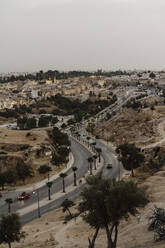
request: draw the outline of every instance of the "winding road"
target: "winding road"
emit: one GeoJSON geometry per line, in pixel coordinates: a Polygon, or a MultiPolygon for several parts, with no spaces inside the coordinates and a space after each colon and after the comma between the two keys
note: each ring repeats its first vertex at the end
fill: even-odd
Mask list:
{"type": "MultiPolygon", "coordinates": [[[[0,199],[0,214],[6,214],[8,209],[4,199],[8,198],[12,198],[14,201],[11,207],[12,212],[17,212],[21,215],[22,224],[25,224],[39,217],[38,208],[41,215],[52,210],[60,207],[62,202],[67,198],[73,200],[77,198],[80,194],[82,190],[86,185],[85,183],[81,184],[76,187],[73,187],[73,173],[71,167],[67,172],[67,176],[65,179],[66,193],[62,193],[62,179],[59,177],[54,180],[51,190],[52,200],[48,202],[48,189],[46,184],[37,189],[38,194],[31,194],[30,198],[24,201],[18,201],[17,198],[22,192],[24,190],[20,190],[7,191],[3,193],[3,198],[0,199]],[[42,204],[38,207],[38,196],[39,198],[39,202],[44,204],[42,204]]],[[[96,146],[101,148],[102,152],[101,154],[104,160],[104,164],[102,169],[104,177],[113,178],[121,177],[119,175],[123,173],[123,169],[117,159],[114,149],[100,140],[96,140],[96,146]],[[107,169],[107,164],[112,164],[112,169],[107,169]]],[[[71,148],[74,159],[74,164],[72,165],[78,167],[77,174],[77,179],[82,178],[88,173],[88,163],[87,158],[93,155],[86,147],[79,142],[72,138],[71,139],[71,148]]],[[[113,107],[111,105],[110,111],[118,110],[125,102],[125,98],[122,102],[121,98],[113,107]]],[[[101,113],[104,114],[110,109],[108,108],[101,113]]],[[[81,140],[84,135],[82,131],[81,140]]],[[[132,95],[132,90],[128,96],[132,95]]],[[[81,135],[81,130],[76,130],[79,131],[81,135]]]]}
{"type": "MultiPolygon", "coordinates": [[[[46,185],[38,189],[38,193],[39,195],[40,201],[45,200],[46,204],[40,207],[40,212],[42,216],[42,214],[57,208],[60,207],[62,202],[67,198],[74,200],[79,196],[82,190],[85,186],[85,184],[75,187],[72,191],[67,193],[67,188],[71,185],[73,185],[73,173],[71,168],[67,171],[67,176],[65,181],[66,189],[66,193],[61,193],[62,189],[62,180],[60,177],[55,180],[51,189],[52,199],[51,201],[48,201],[48,190],[46,185]],[[58,196],[58,198],[53,196],[58,196]]],[[[2,214],[7,213],[7,205],[4,200],[10,196],[14,201],[11,207],[13,212],[18,212],[21,216],[22,224],[25,224],[39,217],[38,216],[37,194],[31,194],[30,198],[24,201],[17,201],[17,196],[23,191],[17,191],[13,190],[15,191],[4,192],[4,197],[0,199],[0,213],[2,214]],[[25,210],[28,209],[28,212],[25,210]]],[[[88,171],[88,163],[87,159],[91,154],[85,147],[75,140],[71,139],[71,148],[74,158],[74,166],[78,167],[77,174],[78,179],[83,177],[88,171]]],[[[113,150],[109,147],[102,143],[98,139],[97,146],[102,148],[102,155],[104,159],[104,163],[113,163],[113,167],[110,171],[106,167],[103,167],[103,175],[106,177],[117,177],[119,171],[119,167],[117,159],[115,158],[115,154],[113,150]]]]}

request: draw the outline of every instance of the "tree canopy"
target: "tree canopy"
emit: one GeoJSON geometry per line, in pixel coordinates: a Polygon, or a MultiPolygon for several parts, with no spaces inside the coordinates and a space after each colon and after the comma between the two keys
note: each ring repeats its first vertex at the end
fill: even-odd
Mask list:
{"type": "Polygon", "coordinates": [[[116,149],[117,154],[119,154],[119,158],[121,161],[123,165],[126,170],[131,170],[132,174],[132,176],[134,176],[134,172],[133,170],[137,168],[144,162],[144,158],[145,158],[143,154],[141,153],[140,149],[135,146],[135,144],[131,144],[125,143],[120,145],[116,148],[116,149]]]}
{"type": "Polygon", "coordinates": [[[108,248],[115,248],[117,243],[118,231],[118,227],[121,220],[122,219],[128,220],[129,215],[135,215],[137,212],[137,208],[143,207],[147,204],[148,200],[145,191],[142,189],[137,187],[137,185],[133,182],[118,181],[109,179],[103,179],[101,175],[96,176],[91,176],[87,178],[88,187],[84,189],[81,195],[82,197],[82,201],[79,205],[79,210],[85,222],[86,222],[92,227],[96,230],[95,234],[92,241],[89,238],[90,248],[94,248],[94,242],[96,238],[99,228],[106,230],[108,248]]]}
{"type": "Polygon", "coordinates": [[[24,232],[21,232],[21,224],[20,219],[18,215],[19,214],[14,213],[13,214],[5,215],[1,216],[0,223],[0,244],[5,243],[7,243],[9,247],[10,248],[11,248],[11,243],[17,241],[15,242],[19,242],[21,238],[22,238],[26,235],[25,234],[24,232]]]}

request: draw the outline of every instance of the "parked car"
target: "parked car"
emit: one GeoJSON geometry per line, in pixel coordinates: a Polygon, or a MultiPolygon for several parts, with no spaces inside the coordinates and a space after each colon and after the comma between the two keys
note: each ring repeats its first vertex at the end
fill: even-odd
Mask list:
{"type": "Polygon", "coordinates": [[[20,200],[24,200],[30,198],[30,193],[25,192],[21,192],[23,193],[19,196],[18,197],[17,199],[20,200]]]}
{"type": "Polygon", "coordinates": [[[106,168],[108,169],[112,169],[112,164],[107,164],[106,168]]]}

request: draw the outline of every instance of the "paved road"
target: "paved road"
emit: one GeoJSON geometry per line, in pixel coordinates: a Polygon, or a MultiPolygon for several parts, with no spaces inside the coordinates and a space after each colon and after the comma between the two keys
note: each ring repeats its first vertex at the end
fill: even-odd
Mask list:
{"type": "MultiPolygon", "coordinates": [[[[117,178],[119,175],[119,171],[121,174],[123,169],[122,169],[116,157],[114,150],[110,147],[106,145],[99,140],[97,140],[97,147],[100,147],[102,150],[102,155],[104,159],[105,165],[103,168],[103,176],[107,178],[117,178]],[[106,166],[107,163],[111,163],[113,164],[113,168],[111,169],[107,169],[106,166]],[[120,168],[120,172],[119,170],[120,168]]],[[[87,184],[84,184],[80,186],[75,188],[72,192],[65,194],[61,197],[55,200],[40,208],[41,214],[43,214],[52,210],[60,207],[62,202],[67,198],[73,200],[75,200],[80,194],[83,189],[86,185],[87,184]]],[[[22,216],[22,223],[25,224],[37,218],[38,218],[38,211],[37,209],[33,211],[22,216]]],[[[81,164],[81,166],[84,166],[84,164],[81,164]]],[[[88,155],[92,156],[89,154],[88,154],[88,155]]]]}
{"type": "MultiPolygon", "coordinates": [[[[74,156],[75,160],[74,165],[78,167],[78,178],[83,176],[88,170],[88,165],[87,158],[92,155],[81,145],[77,142],[73,140],[72,140],[71,144],[72,152],[74,156]]],[[[97,140],[97,146],[102,148],[102,155],[104,159],[105,164],[110,163],[114,164],[113,165],[113,169],[108,170],[105,165],[103,169],[103,176],[108,177],[117,177],[118,175],[119,169],[118,162],[112,149],[101,142],[101,141],[97,140]]],[[[72,192],[64,194],[64,195],[57,199],[40,208],[41,215],[47,212],[57,208],[60,207],[60,206],[64,199],[68,198],[73,200],[77,198],[80,194],[80,193],[85,186],[86,185],[82,185],[80,186],[75,188],[72,192]]],[[[31,205],[37,201],[37,195],[35,194],[29,199],[25,201],[17,201],[16,199],[12,205],[12,211],[15,212],[26,207],[31,205]]],[[[37,218],[38,218],[38,210],[36,209],[28,213],[22,216],[21,215],[22,224],[25,224],[37,218]]],[[[61,178],[58,178],[52,187],[51,192],[55,193],[62,190],[62,185],[61,178]]],[[[44,199],[47,195],[47,187],[45,186],[39,189],[40,200],[44,199]]],[[[66,179],[66,186],[73,184],[73,174],[70,168],[68,175],[66,179]]],[[[0,213],[7,213],[7,206],[1,198],[0,213]]],[[[10,194],[14,195],[17,193],[15,192],[10,192],[10,194]]]]}
{"type": "MultiPolygon", "coordinates": [[[[91,137],[92,142],[96,142],[96,147],[101,148],[102,151],[101,154],[104,160],[103,175],[104,177],[115,178],[121,177],[120,176],[120,174],[122,174],[124,170],[122,166],[117,159],[117,157],[114,148],[113,148],[105,142],[101,141],[100,139],[96,139],[91,137]],[[107,169],[106,167],[109,163],[113,165],[112,169],[107,169]]],[[[82,128],[79,132],[81,136],[80,137],[81,140],[87,141],[85,133],[83,129],[82,128]]]]}
{"type": "MultiPolygon", "coordinates": [[[[102,148],[102,155],[104,159],[105,167],[104,165],[103,172],[103,177],[109,177],[114,178],[118,177],[122,170],[113,150],[108,146],[103,143],[99,140],[96,141],[98,147],[102,148]],[[114,167],[111,169],[107,169],[105,165],[111,163],[114,167]]],[[[71,140],[71,147],[72,151],[75,161],[73,165],[78,167],[77,176],[80,179],[88,170],[88,165],[87,158],[91,156],[91,153],[88,151],[81,145],[77,141],[71,140]]],[[[32,195],[30,199],[21,202],[16,200],[17,196],[22,192],[11,191],[6,193],[2,199],[0,199],[0,213],[7,213],[7,205],[4,201],[5,198],[10,197],[14,199],[14,203],[12,205],[12,211],[15,212],[26,207],[31,205],[37,202],[37,194],[32,195]]],[[[69,198],[73,200],[78,197],[84,185],[78,187],[73,191],[67,194],[65,194],[61,197],[49,203],[41,208],[41,212],[42,214],[59,207],[65,198],[69,198]]],[[[24,224],[31,221],[38,217],[37,209],[21,217],[23,225],[24,224]]],[[[57,178],[54,182],[51,190],[52,194],[61,191],[62,187],[62,178],[57,178]]],[[[47,197],[48,193],[47,187],[45,186],[38,189],[39,195],[41,200],[47,197]]],[[[66,183],[66,187],[73,184],[73,173],[71,169],[67,172],[66,183]]],[[[116,107],[120,106],[121,102],[120,101],[113,107],[116,111],[116,107]]]]}
{"type": "MultiPolygon", "coordinates": [[[[72,166],[77,166],[78,170],[77,171],[77,178],[79,178],[83,176],[88,170],[88,165],[87,158],[92,155],[91,154],[90,152],[85,149],[82,145],[73,140],[71,140],[71,147],[74,158],[74,165],[72,166]]],[[[13,198],[14,199],[14,203],[12,205],[12,211],[15,212],[18,210],[28,206],[36,202],[37,200],[37,196],[36,194],[32,194],[30,198],[30,199],[23,201],[19,201],[15,198],[23,191],[12,191],[10,192],[3,193],[3,198],[0,199],[0,213],[7,213],[7,205],[4,200],[5,199],[9,197],[13,198]]],[[[52,194],[58,192],[62,190],[62,180],[59,176],[54,182],[52,186],[51,191],[52,194]]],[[[46,185],[38,189],[40,200],[47,197],[48,195],[48,190],[46,185]]],[[[65,183],[66,187],[69,185],[73,184],[73,173],[71,168],[67,173],[68,176],[65,179],[65,183]]]]}

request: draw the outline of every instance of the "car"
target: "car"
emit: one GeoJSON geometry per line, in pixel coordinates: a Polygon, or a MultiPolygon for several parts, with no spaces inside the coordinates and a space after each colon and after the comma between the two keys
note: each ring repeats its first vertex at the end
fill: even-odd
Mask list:
{"type": "Polygon", "coordinates": [[[19,196],[18,197],[17,199],[20,200],[24,200],[30,198],[30,193],[25,192],[21,192],[23,193],[19,196]]]}
{"type": "Polygon", "coordinates": [[[106,168],[108,169],[112,169],[112,164],[107,164],[106,168]]]}

